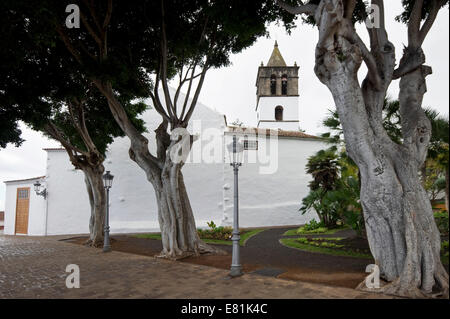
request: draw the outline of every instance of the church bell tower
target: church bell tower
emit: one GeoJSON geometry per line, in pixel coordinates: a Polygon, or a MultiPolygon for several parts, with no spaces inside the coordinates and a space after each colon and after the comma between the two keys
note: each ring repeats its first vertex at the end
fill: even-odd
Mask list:
{"type": "Polygon", "coordinates": [[[298,82],[298,72],[299,68],[294,62],[294,66],[287,66],[278,48],[277,42],[275,41],[273,52],[266,66],[264,66],[262,62],[259,68],[256,82],[257,92],[257,103],[256,107],[258,128],[281,129],[287,131],[299,131],[299,105],[298,82]]]}

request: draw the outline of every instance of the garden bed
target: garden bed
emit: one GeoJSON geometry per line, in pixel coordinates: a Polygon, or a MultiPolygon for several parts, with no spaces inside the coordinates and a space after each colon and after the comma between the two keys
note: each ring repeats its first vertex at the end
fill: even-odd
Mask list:
{"type": "Polygon", "coordinates": [[[345,256],[370,259],[372,258],[368,244],[366,239],[355,237],[353,238],[329,237],[309,238],[303,237],[297,238],[283,238],[279,241],[284,245],[288,247],[304,250],[309,252],[313,252],[338,256],[345,256]]]}
{"type": "MultiPolygon", "coordinates": [[[[199,230],[199,236],[205,243],[223,245],[232,245],[231,234],[225,233],[225,235],[221,234],[217,236],[213,233],[208,230],[199,230]]],[[[265,229],[250,229],[246,230],[240,230],[240,246],[244,246],[247,240],[253,236],[264,230],[265,229]]],[[[161,233],[149,233],[147,234],[139,234],[133,235],[134,237],[148,239],[161,240],[161,233]]]]}
{"type": "Polygon", "coordinates": [[[320,227],[315,229],[309,230],[305,229],[304,225],[303,227],[302,227],[289,230],[284,233],[283,236],[287,236],[308,235],[331,235],[344,230],[350,229],[351,228],[345,225],[344,226],[340,226],[335,228],[331,228],[331,229],[324,227],[320,227]]]}
{"type": "MultiPolygon", "coordinates": [[[[372,259],[370,248],[367,239],[360,237],[350,237],[346,238],[342,237],[323,237],[301,236],[302,237],[290,238],[284,238],[280,239],[280,243],[288,247],[310,252],[333,255],[336,256],[343,256],[372,259]]],[[[442,263],[448,267],[449,263],[449,245],[448,241],[449,239],[448,234],[446,236],[442,236],[441,241],[441,257],[442,263]]]]}

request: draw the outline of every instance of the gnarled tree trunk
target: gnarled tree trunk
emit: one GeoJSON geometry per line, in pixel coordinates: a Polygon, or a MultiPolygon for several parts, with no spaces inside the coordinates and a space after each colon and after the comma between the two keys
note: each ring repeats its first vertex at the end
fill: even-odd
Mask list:
{"type": "MultiPolygon", "coordinates": [[[[361,174],[361,198],[370,248],[383,278],[390,282],[378,291],[411,297],[429,296],[435,290],[448,296],[448,276],[440,260],[440,235],[434,220],[430,202],[420,180],[419,171],[425,160],[431,132],[431,126],[421,107],[423,96],[425,92],[425,76],[430,73],[430,68],[423,66],[424,57],[420,49],[413,52],[406,50],[401,64],[400,105],[404,143],[399,145],[390,140],[382,125],[382,108],[388,87],[394,77],[395,55],[394,46],[388,41],[383,18],[381,28],[368,30],[371,42],[370,52],[356,33],[350,20],[352,11],[340,0],[322,0],[318,6],[304,7],[300,13],[313,12],[319,31],[319,41],[316,48],[316,74],[332,93],[344,132],[347,152],[358,166],[361,174]],[[357,73],[364,59],[368,67],[368,74],[361,86],[358,81],[357,73]]],[[[371,1],[377,4],[384,10],[382,1],[371,1]]],[[[363,282],[359,288],[366,288],[363,282]]]]}
{"type": "Polygon", "coordinates": [[[181,169],[185,162],[184,155],[176,161],[171,154],[178,154],[182,149],[186,150],[186,143],[192,146],[192,135],[186,140],[186,135],[174,134],[176,128],[172,128],[172,137],[168,133],[168,124],[165,119],[156,130],[157,156],[153,156],[148,149],[148,140],[140,133],[136,129],[128,118],[123,107],[117,99],[110,84],[99,81],[94,82],[107,99],[111,111],[118,124],[129,138],[131,143],[129,151],[130,158],[145,172],[147,179],[154,187],[158,208],[158,216],[161,232],[163,248],[160,257],[175,259],[207,252],[220,254],[222,251],[205,244],[198,236],[194,217],[185,186],[181,169]]]}
{"type": "Polygon", "coordinates": [[[181,169],[181,165],[174,163],[170,160],[166,160],[165,165],[161,173],[161,177],[155,185],[155,191],[158,201],[158,215],[162,237],[163,249],[160,255],[161,257],[176,258],[180,258],[194,254],[198,255],[199,253],[212,251],[199,238],[196,228],[195,221],[189,199],[186,190],[181,169]]]}
{"type": "Polygon", "coordinates": [[[95,247],[100,247],[103,243],[104,228],[106,209],[106,196],[102,177],[104,170],[103,164],[98,167],[83,167],[82,169],[85,175],[85,182],[90,201],[91,213],[89,224],[90,236],[86,244],[95,247]]]}
{"type": "Polygon", "coordinates": [[[103,167],[104,156],[98,151],[96,146],[90,136],[85,121],[83,102],[73,103],[69,102],[69,109],[71,114],[72,124],[77,131],[84,144],[86,150],[83,150],[74,145],[55,124],[51,120],[45,127],[45,132],[50,136],[61,143],[68,155],[71,162],[75,169],[82,170],[85,176],[85,183],[89,199],[91,214],[89,222],[89,226],[90,236],[85,245],[97,247],[101,246],[103,242],[103,235],[106,210],[106,198],[103,180],[104,165],[103,167]],[[73,116],[76,109],[78,116],[73,116]]]}

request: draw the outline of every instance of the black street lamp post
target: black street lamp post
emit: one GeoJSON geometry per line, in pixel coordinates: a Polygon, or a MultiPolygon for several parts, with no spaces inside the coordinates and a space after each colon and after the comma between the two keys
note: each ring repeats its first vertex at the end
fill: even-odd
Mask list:
{"type": "Polygon", "coordinates": [[[114,176],[110,174],[110,171],[106,171],[106,172],[103,176],[104,183],[104,187],[106,190],[106,197],[107,195],[106,204],[106,214],[105,218],[104,235],[104,241],[103,252],[110,252],[111,250],[110,239],[109,234],[110,230],[109,223],[109,191],[112,186],[112,184],[114,176]]]}
{"type": "Polygon", "coordinates": [[[236,135],[234,135],[232,144],[228,144],[228,148],[230,156],[230,164],[233,168],[234,174],[234,208],[233,225],[232,240],[233,244],[232,249],[232,261],[230,273],[230,277],[235,277],[243,275],[242,268],[240,262],[240,246],[239,217],[239,208],[238,185],[238,175],[239,167],[242,165],[241,160],[241,156],[243,152],[244,148],[242,143],[238,142],[236,135]]]}

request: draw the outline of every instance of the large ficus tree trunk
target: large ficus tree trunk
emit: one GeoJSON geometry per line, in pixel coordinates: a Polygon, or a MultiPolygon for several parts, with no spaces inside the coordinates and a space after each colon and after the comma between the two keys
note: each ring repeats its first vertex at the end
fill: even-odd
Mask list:
{"type": "Polygon", "coordinates": [[[84,150],[76,146],[69,137],[64,134],[64,130],[60,127],[51,119],[44,129],[45,133],[56,140],[60,142],[65,149],[73,166],[78,169],[84,172],[86,188],[89,198],[91,213],[89,224],[90,236],[86,243],[87,246],[99,247],[103,244],[104,226],[106,210],[106,197],[103,179],[104,168],[103,164],[104,160],[104,156],[99,152],[90,135],[86,125],[83,101],[74,100],[68,101],[69,121],[77,133],[84,145],[84,150]]]}
{"type": "MultiPolygon", "coordinates": [[[[421,107],[426,88],[425,77],[431,73],[431,68],[422,64],[425,60],[421,45],[444,1],[435,1],[424,26],[420,28],[421,15],[423,1],[416,1],[408,25],[409,44],[404,51],[399,67],[395,70],[395,48],[388,38],[384,23],[384,4],[382,0],[372,0],[380,9],[380,28],[367,28],[370,39],[370,50],[360,38],[351,21],[357,1],[324,0],[294,8],[283,3],[279,4],[292,13],[303,13],[313,16],[319,31],[319,39],[316,49],[315,74],[331,91],[343,128],[347,152],[359,167],[361,178],[361,201],[363,208],[368,239],[371,250],[382,277],[390,283],[380,288],[380,292],[411,297],[422,297],[438,292],[448,296],[448,275],[440,260],[440,235],[435,222],[430,202],[420,180],[419,171],[425,160],[431,133],[431,125],[421,107]],[[382,125],[382,109],[388,86],[394,78],[400,78],[400,108],[403,140],[403,144],[396,144],[388,136],[382,125]],[[362,84],[358,82],[357,73],[363,61],[367,65],[368,73],[362,84]]],[[[365,287],[363,282],[360,287],[365,287]]]]}
{"type": "Polygon", "coordinates": [[[103,180],[103,176],[104,168],[102,164],[96,165],[98,166],[79,165],[85,176],[85,181],[87,192],[88,192],[91,210],[91,214],[89,222],[89,226],[90,236],[88,241],[86,244],[96,247],[100,247],[103,243],[104,227],[106,207],[106,197],[103,180]]]}
{"type": "MultiPolygon", "coordinates": [[[[158,27],[160,40],[157,64],[154,71],[154,86],[149,92],[154,108],[162,117],[162,122],[156,131],[156,139],[157,149],[155,155],[150,152],[147,138],[137,130],[127,113],[120,96],[113,88],[112,81],[92,75],[91,79],[94,84],[106,98],[111,112],[117,123],[130,141],[129,156],[145,173],[148,181],[154,186],[158,208],[158,216],[161,232],[163,249],[159,257],[174,258],[181,258],[206,252],[220,253],[222,251],[207,245],[201,241],[198,235],[192,210],[184,182],[181,170],[194,138],[185,131],[196,105],[209,66],[207,57],[187,50],[185,59],[183,52],[176,56],[169,52],[166,32],[165,9],[165,1],[160,1],[160,21],[158,27]],[[173,96],[169,90],[168,83],[173,76],[174,70],[180,75],[179,86],[173,96]],[[181,90],[185,83],[188,87],[184,101],[178,102],[181,90]],[[184,156],[174,156],[183,149],[184,156]],[[163,93],[161,98],[159,92],[160,86],[163,93]],[[172,62],[177,58],[177,63],[172,62]],[[193,97],[189,99],[191,92],[193,97]]],[[[112,1],[109,0],[105,14],[95,13],[94,5],[89,6],[91,13],[89,19],[81,19],[89,34],[95,41],[97,48],[96,57],[90,56],[95,62],[108,60],[107,31],[112,12],[112,1]],[[96,29],[91,27],[91,23],[101,27],[96,29]]],[[[76,60],[83,66],[82,52],[74,44],[65,30],[61,26],[57,26],[57,31],[68,49],[76,60]]],[[[193,33],[192,36],[198,41],[197,45],[202,45],[205,38],[205,32],[209,19],[205,15],[204,20],[199,22],[201,34],[193,33]]]]}
{"type": "MultiPolygon", "coordinates": [[[[199,237],[196,228],[195,221],[181,171],[194,139],[185,129],[183,125],[173,128],[169,136],[168,129],[168,121],[171,117],[163,116],[164,120],[155,131],[157,148],[155,156],[150,153],[148,146],[148,139],[138,132],[128,118],[123,107],[116,97],[109,83],[96,82],[96,84],[109,101],[110,108],[116,120],[129,138],[131,143],[129,151],[130,158],[138,164],[144,171],[148,180],[154,188],[158,207],[158,218],[160,226],[163,248],[160,257],[177,259],[192,255],[197,255],[201,253],[221,253],[221,251],[205,244],[199,237]]],[[[162,105],[154,98],[156,110],[162,111],[162,105]]]]}

